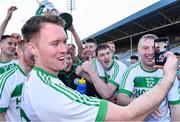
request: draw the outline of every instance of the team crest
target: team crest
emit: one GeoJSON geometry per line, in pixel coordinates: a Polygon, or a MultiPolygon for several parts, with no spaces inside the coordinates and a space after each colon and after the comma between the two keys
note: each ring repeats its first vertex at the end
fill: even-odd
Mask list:
{"type": "Polygon", "coordinates": [[[78,85],[79,83],[80,78],[79,80],[79,78],[75,78],[74,80],[74,84],[78,85]]]}

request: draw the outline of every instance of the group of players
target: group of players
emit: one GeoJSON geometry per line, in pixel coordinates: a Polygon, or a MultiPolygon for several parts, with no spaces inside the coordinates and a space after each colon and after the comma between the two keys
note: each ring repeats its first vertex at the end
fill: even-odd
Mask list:
{"type": "MultiPolygon", "coordinates": [[[[176,75],[178,59],[170,52],[167,53],[167,61],[163,68],[158,66],[154,67],[154,40],[159,37],[152,34],[147,34],[140,38],[138,46],[138,50],[141,60],[127,68],[123,63],[116,59],[111,44],[101,44],[97,45],[92,41],[86,42],[83,50],[81,50],[81,55],[83,62],[79,64],[75,70],[75,73],[79,76],[84,78],[94,86],[96,91],[103,99],[83,95],[65,85],[60,79],[59,72],[64,70],[67,66],[67,55],[69,52],[67,46],[67,36],[64,30],[64,20],[58,16],[53,15],[39,16],[33,16],[23,25],[22,30],[23,40],[17,33],[10,36],[3,35],[3,32],[16,7],[12,6],[8,11],[7,17],[1,27],[1,40],[0,44],[1,48],[0,61],[1,61],[0,72],[0,119],[8,121],[93,121],[121,121],[136,120],[159,121],[163,121],[180,120],[179,116],[180,112],[180,95],[178,91],[178,82],[176,78],[176,75]],[[18,57],[18,61],[13,61],[15,50],[18,57]],[[94,51],[87,52],[88,48],[93,48],[94,51]],[[116,99],[111,99],[114,95],[116,99]]],[[[74,37],[79,40],[78,34],[74,31],[74,37]]],[[[74,57],[71,53],[70,56],[74,57]]]]}

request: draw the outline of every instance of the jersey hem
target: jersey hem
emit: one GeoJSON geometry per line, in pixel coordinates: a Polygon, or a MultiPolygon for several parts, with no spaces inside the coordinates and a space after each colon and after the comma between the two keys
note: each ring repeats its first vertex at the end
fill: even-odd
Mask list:
{"type": "Polygon", "coordinates": [[[115,82],[112,80],[108,80],[107,82],[112,84],[118,88],[119,85],[115,82]]]}

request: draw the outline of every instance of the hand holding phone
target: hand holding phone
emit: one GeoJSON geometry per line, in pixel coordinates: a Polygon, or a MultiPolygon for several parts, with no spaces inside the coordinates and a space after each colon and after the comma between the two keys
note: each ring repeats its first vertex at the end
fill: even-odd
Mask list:
{"type": "Polygon", "coordinates": [[[161,38],[155,39],[154,44],[155,48],[154,46],[155,52],[155,65],[164,65],[166,61],[166,55],[165,54],[168,50],[169,52],[169,38],[167,37],[163,37],[161,38]]]}

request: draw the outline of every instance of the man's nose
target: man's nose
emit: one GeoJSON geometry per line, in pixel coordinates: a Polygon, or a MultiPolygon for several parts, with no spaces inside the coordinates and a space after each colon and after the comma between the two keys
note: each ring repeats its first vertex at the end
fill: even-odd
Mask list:
{"type": "Polygon", "coordinates": [[[59,46],[59,50],[61,50],[61,52],[67,52],[67,46],[64,44],[63,44],[59,46]]]}

